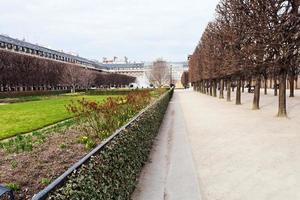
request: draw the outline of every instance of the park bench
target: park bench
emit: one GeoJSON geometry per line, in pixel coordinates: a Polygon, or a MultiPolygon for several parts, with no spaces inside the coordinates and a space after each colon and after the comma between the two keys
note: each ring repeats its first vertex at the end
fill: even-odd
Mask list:
{"type": "Polygon", "coordinates": [[[10,200],[14,200],[15,199],[13,194],[12,190],[9,189],[0,185],[0,200],[2,196],[3,197],[5,196],[3,195],[8,195],[9,199],[10,200]]]}

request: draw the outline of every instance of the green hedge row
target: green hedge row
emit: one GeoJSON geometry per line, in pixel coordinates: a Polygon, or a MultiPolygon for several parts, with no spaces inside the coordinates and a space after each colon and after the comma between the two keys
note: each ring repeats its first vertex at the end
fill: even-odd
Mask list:
{"type": "Polygon", "coordinates": [[[62,187],[51,193],[48,199],[55,200],[76,199],[119,200],[129,199],[136,186],[138,178],[143,166],[147,161],[155,138],[159,129],[170,99],[173,94],[173,90],[171,90],[150,107],[123,131],[118,135],[95,156],[85,165],[71,175],[62,187]]]}
{"type": "MultiPolygon", "coordinates": [[[[48,90],[43,91],[41,90],[39,91],[18,91],[4,92],[0,92],[0,99],[9,98],[29,97],[36,96],[42,96],[59,95],[61,94],[70,93],[70,90],[58,90],[54,91],[48,90]]],[[[134,90],[135,89],[120,89],[110,90],[112,89],[107,90],[103,89],[104,90],[90,90],[86,91],[85,89],[77,89],[76,92],[85,92],[90,95],[126,95],[130,92],[134,90]]],[[[143,89],[152,91],[154,89],[143,89]]]]}
{"type": "Polygon", "coordinates": [[[58,95],[71,92],[69,91],[71,90],[59,90],[55,91],[47,90],[49,91],[44,90],[46,91],[22,91],[4,92],[0,92],[0,99],[7,98],[17,98],[21,97],[38,96],[43,96],[58,95]]]}
{"type": "MultiPolygon", "coordinates": [[[[107,90],[103,89],[105,90],[89,90],[87,93],[87,94],[92,95],[127,95],[129,92],[137,90],[138,89],[111,89],[107,90]]],[[[154,89],[141,89],[143,90],[147,90],[151,91],[154,89]]],[[[139,90],[141,90],[140,88],[139,90]]]]}

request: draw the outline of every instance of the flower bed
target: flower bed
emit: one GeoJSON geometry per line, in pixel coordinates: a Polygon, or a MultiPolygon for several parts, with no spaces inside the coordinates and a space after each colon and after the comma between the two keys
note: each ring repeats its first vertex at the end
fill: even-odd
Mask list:
{"type": "Polygon", "coordinates": [[[66,180],[60,178],[48,187],[32,199],[41,199],[45,197],[49,199],[130,199],[131,194],[135,188],[140,171],[147,160],[152,147],[153,142],[157,134],[159,129],[170,99],[173,93],[172,89],[140,113],[128,124],[118,131],[103,144],[98,149],[94,154],[68,176],[66,180]]]}

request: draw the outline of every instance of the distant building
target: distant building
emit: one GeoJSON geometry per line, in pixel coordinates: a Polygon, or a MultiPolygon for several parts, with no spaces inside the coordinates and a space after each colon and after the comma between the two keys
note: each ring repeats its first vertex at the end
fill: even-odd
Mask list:
{"type": "Polygon", "coordinates": [[[171,71],[171,76],[172,82],[176,87],[177,88],[183,88],[183,86],[181,82],[181,77],[184,71],[188,71],[188,63],[186,62],[169,62],[169,64],[171,71]]]}
{"type": "Polygon", "coordinates": [[[42,46],[35,44],[30,43],[25,41],[24,39],[22,40],[15,39],[5,35],[0,35],[0,49],[4,50],[11,51],[18,53],[30,55],[31,56],[42,57],[42,58],[54,60],[62,62],[73,63],[78,65],[82,65],[86,67],[97,69],[102,69],[101,65],[97,62],[81,57],[77,56],[79,55],[75,53],[65,53],[62,51],[55,50],[42,46]]]}
{"type": "MultiPolygon", "coordinates": [[[[181,62],[168,62],[169,69],[171,73],[170,74],[170,81],[172,81],[172,85],[173,84],[178,88],[183,88],[182,84],[181,83],[181,77],[184,71],[188,71],[188,63],[185,61],[181,62]]],[[[153,64],[153,62],[149,62],[145,63],[145,70],[146,72],[151,69],[151,67],[153,64]]]]}
{"type": "Polygon", "coordinates": [[[137,77],[135,78],[142,77],[145,75],[145,64],[142,62],[129,62],[127,57],[124,57],[124,60],[119,59],[118,57],[114,57],[114,58],[110,60],[105,57],[104,57],[102,62],[101,65],[103,67],[108,71],[112,73],[122,74],[137,77]]]}

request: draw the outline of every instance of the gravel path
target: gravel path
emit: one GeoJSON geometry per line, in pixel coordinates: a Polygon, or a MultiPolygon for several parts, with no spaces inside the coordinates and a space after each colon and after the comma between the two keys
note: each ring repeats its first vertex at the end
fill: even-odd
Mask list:
{"type": "Polygon", "coordinates": [[[152,162],[146,165],[141,177],[139,186],[133,196],[135,200],[185,199],[187,200],[200,199],[200,192],[202,200],[289,200],[300,199],[300,95],[300,91],[296,91],[296,98],[287,98],[289,119],[276,118],[277,108],[277,98],[270,94],[261,96],[261,110],[255,111],[251,110],[253,94],[242,93],[242,105],[238,106],[234,105],[234,101],[229,102],[191,91],[176,91],[169,108],[151,157],[152,162]]]}
{"type": "Polygon", "coordinates": [[[261,110],[257,111],[251,110],[251,105],[253,94],[244,93],[242,99],[243,105],[239,106],[234,105],[234,102],[229,102],[194,92],[191,91],[187,92],[177,92],[184,115],[188,132],[188,136],[192,146],[192,150],[195,160],[203,200],[270,200],[291,200],[300,199],[300,97],[300,93],[298,90],[295,98],[288,98],[288,119],[276,118],[277,108],[277,98],[272,95],[261,95],[261,110]]]}
{"type": "Polygon", "coordinates": [[[183,114],[180,106],[179,106],[179,96],[176,92],[169,106],[158,136],[153,149],[150,159],[151,160],[145,167],[139,180],[139,184],[132,198],[135,200],[197,200],[201,199],[200,196],[199,186],[197,176],[191,150],[190,144],[187,138],[187,132],[183,118],[183,114]]]}

